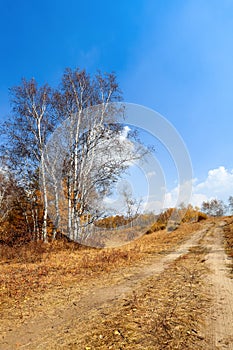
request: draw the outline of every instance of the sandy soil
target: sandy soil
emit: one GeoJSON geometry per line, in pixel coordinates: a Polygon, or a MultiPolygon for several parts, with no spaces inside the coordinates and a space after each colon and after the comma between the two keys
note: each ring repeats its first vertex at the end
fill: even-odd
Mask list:
{"type": "Polygon", "coordinates": [[[227,222],[222,221],[206,235],[205,241],[206,245],[209,249],[206,262],[210,270],[209,281],[210,279],[210,293],[213,298],[213,305],[210,311],[207,323],[208,325],[207,330],[210,343],[210,349],[233,349],[233,279],[229,279],[229,270],[227,266],[229,261],[223,247],[223,234],[222,229],[227,222]]]}
{"type": "MultiPolygon", "coordinates": [[[[206,321],[207,325],[203,333],[208,340],[209,349],[233,349],[233,281],[229,278],[226,264],[227,258],[223,250],[222,237],[222,227],[226,225],[224,221],[219,223],[203,223],[203,229],[196,232],[191,239],[181,245],[176,251],[162,257],[156,256],[140,265],[121,270],[113,276],[107,277],[101,281],[92,282],[92,286],[88,285],[85,290],[78,290],[78,285],[66,289],[56,290],[56,295],[50,291],[50,295],[46,295],[45,299],[33,305],[33,312],[19,324],[9,319],[2,322],[2,342],[0,349],[4,350],[25,349],[64,349],[64,337],[69,337],[69,332],[74,328],[85,335],[85,325],[96,317],[104,314],[106,309],[117,307],[118,302],[134,292],[135,288],[142,283],[147,283],[148,277],[158,275],[177,259],[188,252],[190,248],[199,245],[208,247],[209,251],[206,257],[206,263],[210,270],[209,279],[209,293],[213,298],[214,302],[206,321]],[[46,309],[50,299],[54,303],[54,299],[58,300],[55,307],[46,309]]],[[[30,310],[30,302],[26,307],[30,310]]]]}

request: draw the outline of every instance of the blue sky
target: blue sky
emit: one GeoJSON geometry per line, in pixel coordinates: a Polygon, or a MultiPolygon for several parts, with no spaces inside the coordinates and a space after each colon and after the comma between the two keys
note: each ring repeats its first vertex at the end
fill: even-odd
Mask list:
{"type": "Polygon", "coordinates": [[[95,72],[97,68],[106,71],[115,71],[124,94],[125,101],[144,105],[157,111],[170,121],[179,132],[187,145],[193,164],[196,194],[203,199],[211,197],[211,191],[224,200],[230,190],[233,195],[233,139],[232,135],[233,117],[233,0],[121,0],[117,2],[103,1],[56,0],[24,1],[0,1],[0,22],[1,44],[0,67],[0,120],[4,120],[10,111],[8,91],[9,87],[19,84],[22,77],[30,78],[34,77],[42,84],[46,82],[54,86],[58,83],[65,67],[78,67],[85,68],[90,72],[95,72]]]}

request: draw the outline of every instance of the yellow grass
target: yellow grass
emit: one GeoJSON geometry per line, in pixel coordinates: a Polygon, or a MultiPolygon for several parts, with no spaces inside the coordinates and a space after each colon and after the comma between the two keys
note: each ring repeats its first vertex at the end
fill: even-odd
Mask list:
{"type": "Polygon", "coordinates": [[[131,297],[124,300],[114,308],[106,311],[104,317],[96,319],[94,323],[90,322],[88,326],[88,332],[77,337],[75,330],[69,336],[69,344],[67,344],[67,349],[93,349],[98,350],[117,349],[134,350],[145,349],[149,350],[156,349],[168,349],[172,350],[177,349],[190,349],[203,350],[207,348],[206,340],[202,332],[203,311],[207,312],[210,301],[208,296],[205,291],[205,284],[206,268],[203,262],[204,250],[198,249],[194,254],[190,253],[180,258],[161,274],[157,277],[150,277],[141,287],[137,289],[131,297]]]}
{"type": "Polygon", "coordinates": [[[119,267],[131,265],[138,261],[145,260],[150,254],[162,254],[174,249],[180,243],[192,235],[192,233],[200,227],[199,223],[183,224],[175,231],[168,233],[163,230],[142,237],[120,248],[94,249],[96,248],[81,247],[77,244],[60,242],[47,244],[33,245],[11,249],[2,247],[1,254],[0,279],[1,304],[2,308],[9,307],[10,304],[30,296],[53,289],[62,285],[70,285],[75,282],[80,281],[89,280],[118,269],[119,267]]]}
{"type": "Polygon", "coordinates": [[[224,227],[225,245],[226,252],[231,259],[231,262],[229,263],[231,270],[231,275],[233,278],[233,224],[232,219],[233,221],[233,217],[230,217],[226,220],[228,221],[228,225],[224,227]]]}

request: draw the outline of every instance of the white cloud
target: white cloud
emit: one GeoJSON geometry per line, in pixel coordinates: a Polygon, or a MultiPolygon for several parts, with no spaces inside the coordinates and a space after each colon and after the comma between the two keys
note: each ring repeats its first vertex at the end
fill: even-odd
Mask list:
{"type": "Polygon", "coordinates": [[[189,204],[191,199],[192,189],[192,181],[186,181],[186,182],[173,188],[171,191],[166,191],[166,188],[163,188],[162,191],[157,191],[159,192],[152,195],[151,194],[148,198],[144,198],[144,203],[145,203],[144,207],[147,211],[151,210],[157,213],[161,212],[163,210],[168,208],[175,207],[182,203],[189,204]]]}
{"type": "Polygon", "coordinates": [[[193,193],[191,203],[194,207],[196,206],[200,208],[203,202],[208,200],[211,198],[208,198],[205,194],[197,193],[193,193]]]}
{"type": "Polygon", "coordinates": [[[181,184],[178,185],[170,191],[168,192],[166,192],[165,197],[164,207],[167,208],[172,207],[176,207],[182,203],[187,204],[191,202],[192,194],[193,180],[189,180],[191,181],[187,181],[180,185],[181,184]]]}
{"type": "Polygon", "coordinates": [[[146,174],[148,178],[149,177],[153,177],[157,175],[155,171],[151,171],[146,174]]]}
{"type": "Polygon", "coordinates": [[[128,134],[131,129],[127,126],[125,126],[121,132],[120,139],[120,140],[124,142],[127,138],[128,134]]]}
{"type": "Polygon", "coordinates": [[[194,206],[202,207],[201,206],[203,202],[215,198],[222,200],[227,203],[229,196],[233,194],[233,170],[227,170],[224,166],[220,166],[220,167],[210,170],[207,175],[206,179],[199,183],[197,179],[192,179],[192,195],[190,195],[190,182],[185,183],[183,186],[177,185],[179,186],[174,187],[171,191],[167,191],[164,195],[163,201],[156,200],[155,198],[149,198],[148,202],[146,207],[157,212],[165,208],[174,207],[178,205],[182,202],[186,203],[190,203],[194,206]]]}
{"type": "Polygon", "coordinates": [[[224,167],[225,166],[221,166],[217,168],[209,171],[207,177],[203,182],[197,183],[194,185],[193,192],[192,202],[196,205],[200,206],[204,200],[209,200],[215,198],[220,199],[226,202],[231,194],[233,196],[233,170],[229,170],[224,167]]]}
{"type": "MultiPolygon", "coordinates": [[[[222,200],[227,204],[228,199],[230,195],[233,195],[233,170],[229,170],[222,166],[220,167],[210,170],[203,181],[198,181],[198,179],[194,179],[186,182],[182,185],[176,185],[172,190],[168,190],[164,187],[157,188],[158,191],[153,191],[143,198],[142,208],[146,211],[153,211],[158,213],[167,208],[175,207],[183,202],[186,204],[191,204],[200,208],[203,202],[215,198],[222,200]]],[[[110,206],[114,203],[114,208],[121,210],[124,206],[121,198],[119,196],[113,200],[106,199],[105,204],[110,206]]],[[[154,172],[148,172],[146,176],[154,176],[154,172]]]]}
{"type": "Polygon", "coordinates": [[[218,194],[218,193],[222,194],[232,190],[233,188],[233,171],[229,171],[222,166],[219,167],[219,168],[211,170],[208,173],[207,179],[204,182],[200,183],[196,186],[196,190],[200,191],[201,190],[209,191],[210,190],[213,192],[218,194]]]}

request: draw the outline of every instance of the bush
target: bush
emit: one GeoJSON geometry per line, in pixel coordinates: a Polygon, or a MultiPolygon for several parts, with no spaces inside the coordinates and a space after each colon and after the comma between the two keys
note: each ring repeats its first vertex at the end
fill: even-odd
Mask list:
{"type": "Polygon", "coordinates": [[[156,232],[160,230],[164,230],[166,227],[166,225],[158,222],[157,222],[155,223],[154,223],[150,229],[146,231],[146,234],[150,234],[154,232],[156,232]]]}
{"type": "Polygon", "coordinates": [[[146,231],[146,234],[150,234],[157,231],[167,229],[168,232],[174,231],[178,227],[181,222],[184,223],[198,222],[207,219],[207,215],[206,214],[201,212],[189,205],[187,208],[178,209],[174,208],[170,208],[165,211],[159,215],[156,222],[152,225],[150,229],[146,231]]]}
{"type": "Polygon", "coordinates": [[[203,221],[201,220],[206,220],[207,219],[207,215],[205,213],[199,212],[198,211],[197,222],[203,221]]]}

